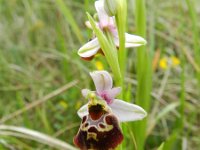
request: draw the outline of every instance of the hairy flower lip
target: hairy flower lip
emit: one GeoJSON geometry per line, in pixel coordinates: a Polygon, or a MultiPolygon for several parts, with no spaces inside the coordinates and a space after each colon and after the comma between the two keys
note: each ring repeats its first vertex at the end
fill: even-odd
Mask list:
{"type": "Polygon", "coordinates": [[[95,104],[97,105],[88,106],[89,108],[89,114],[93,120],[98,120],[102,115],[106,113],[106,112],[101,104],[95,104]]]}
{"type": "Polygon", "coordinates": [[[112,112],[109,108],[104,100],[100,99],[93,92],[88,94],[88,96],[90,100],[88,104],[88,111],[89,113],[84,115],[78,132],[74,138],[74,144],[78,146],[79,148],[84,149],[90,149],[92,148],[96,150],[102,150],[113,149],[117,147],[122,141],[123,139],[123,135],[121,130],[119,126],[119,122],[118,119],[112,112]]]}
{"type": "Polygon", "coordinates": [[[92,120],[90,115],[84,116],[82,120],[82,124],[81,124],[78,132],[74,138],[74,144],[79,147],[79,148],[84,150],[89,149],[102,150],[115,149],[123,140],[123,135],[121,129],[120,130],[118,119],[113,114],[108,112],[109,113],[102,114],[102,115],[99,119],[95,120],[92,120]]]}

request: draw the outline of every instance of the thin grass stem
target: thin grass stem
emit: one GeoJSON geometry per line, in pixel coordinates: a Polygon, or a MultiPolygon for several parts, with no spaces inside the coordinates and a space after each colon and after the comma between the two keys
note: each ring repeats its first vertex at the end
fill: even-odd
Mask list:
{"type": "MultiPolygon", "coordinates": [[[[137,79],[138,83],[136,99],[136,104],[140,105],[141,106],[148,112],[150,107],[151,102],[150,99],[151,99],[150,95],[152,83],[151,79],[152,75],[152,69],[151,56],[144,46],[143,46],[137,49],[137,79]]],[[[135,12],[136,24],[136,28],[137,34],[143,37],[144,39],[146,36],[146,11],[145,0],[136,0],[135,3],[135,12]]],[[[146,137],[146,129],[147,121],[145,118],[144,120],[136,122],[133,125],[134,132],[136,139],[137,146],[138,150],[143,150],[144,148],[145,141],[146,137]]]]}

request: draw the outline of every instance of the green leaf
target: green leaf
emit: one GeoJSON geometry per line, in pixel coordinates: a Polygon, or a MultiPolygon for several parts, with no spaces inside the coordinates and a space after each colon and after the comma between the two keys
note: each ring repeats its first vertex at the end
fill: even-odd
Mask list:
{"type": "Polygon", "coordinates": [[[72,15],[71,10],[67,7],[63,1],[64,0],[56,0],[56,3],[60,9],[60,10],[63,14],[66,19],[66,20],[70,25],[74,33],[78,39],[80,43],[81,42],[82,44],[83,40],[83,37],[80,35],[82,35],[80,30],[75,20],[74,21],[74,17],[72,15]]]}
{"type": "Polygon", "coordinates": [[[159,146],[157,150],[163,150],[164,146],[165,143],[161,143],[161,145],[159,146]]]}
{"type": "Polygon", "coordinates": [[[64,149],[73,150],[77,150],[76,148],[65,142],[61,141],[60,140],[53,137],[47,135],[40,132],[36,131],[21,127],[13,126],[4,125],[0,125],[0,135],[3,136],[10,136],[22,138],[33,140],[44,144],[58,149],[64,149]]]}
{"type": "Polygon", "coordinates": [[[95,22],[92,17],[91,17],[89,13],[87,13],[88,18],[95,34],[97,36],[100,46],[104,53],[108,63],[113,71],[114,77],[118,85],[120,85],[121,81],[121,75],[119,65],[118,59],[117,52],[115,45],[113,44],[112,37],[109,32],[105,31],[106,35],[96,26],[95,22]]]}

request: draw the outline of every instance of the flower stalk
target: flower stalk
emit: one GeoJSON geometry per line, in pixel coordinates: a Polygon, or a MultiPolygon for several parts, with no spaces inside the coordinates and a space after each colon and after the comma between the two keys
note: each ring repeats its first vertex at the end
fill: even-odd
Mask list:
{"type": "MultiPolygon", "coordinates": [[[[127,15],[127,4],[126,0],[118,0],[118,4],[119,4],[117,13],[115,17],[116,17],[116,21],[118,33],[119,39],[119,56],[118,54],[119,63],[121,71],[121,74],[124,81],[125,72],[126,68],[126,61],[127,53],[125,49],[125,34],[124,34],[126,30],[126,23],[127,19],[126,21],[127,15]]],[[[121,84],[122,86],[123,84],[123,80],[121,84]]]]}
{"type": "MultiPolygon", "coordinates": [[[[148,111],[150,107],[151,97],[150,95],[152,83],[152,68],[151,64],[152,59],[149,51],[143,46],[144,47],[137,48],[137,79],[138,83],[136,97],[136,103],[144,108],[148,111]]],[[[136,0],[135,3],[135,10],[136,26],[137,34],[143,37],[146,37],[146,11],[145,0],[136,0]]],[[[135,123],[133,125],[134,132],[136,140],[138,150],[143,150],[145,142],[146,136],[147,121],[145,118],[143,121],[135,123]]]]}
{"type": "Polygon", "coordinates": [[[110,31],[105,31],[106,37],[104,34],[96,25],[93,19],[89,13],[87,13],[88,18],[94,32],[97,37],[101,48],[103,52],[104,53],[108,63],[110,66],[113,72],[115,80],[117,81],[117,85],[120,85],[122,79],[121,76],[119,64],[117,56],[117,51],[115,46],[114,46],[112,38],[109,32],[110,31]]]}
{"type": "MultiPolygon", "coordinates": [[[[115,15],[117,27],[119,39],[119,53],[118,57],[120,68],[122,78],[121,82],[122,92],[122,94],[120,95],[123,99],[125,94],[124,81],[126,69],[127,53],[127,52],[125,48],[125,35],[124,33],[126,32],[127,12],[127,4],[126,0],[117,0],[118,2],[118,10],[116,15],[115,15]]],[[[126,145],[127,144],[126,141],[120,146],[120,148],[118,149],[122,150],[126,145]]],[[[126,133],[127,133],[127,127],[123,125],[122,126],[123,132],[126,133]]]]}

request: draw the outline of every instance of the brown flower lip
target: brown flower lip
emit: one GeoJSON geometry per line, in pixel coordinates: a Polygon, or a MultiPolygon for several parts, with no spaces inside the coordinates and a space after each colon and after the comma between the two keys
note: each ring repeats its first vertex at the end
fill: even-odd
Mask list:
{"type": "Polygon", "coordinates": [[[123,140],[123,135],[119,126],[119,124],[118,120],[112,113],[107,111],[103,108],[101,104],[97,104],[89,107],[89,115],[83,117],[79,130],[77,134],[74,138],[74,144],[80,148],[82,150],[111,150],[117,147],[123,140]]]}

